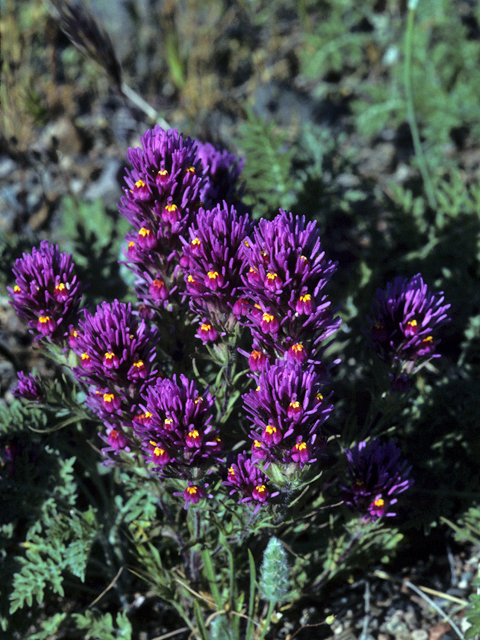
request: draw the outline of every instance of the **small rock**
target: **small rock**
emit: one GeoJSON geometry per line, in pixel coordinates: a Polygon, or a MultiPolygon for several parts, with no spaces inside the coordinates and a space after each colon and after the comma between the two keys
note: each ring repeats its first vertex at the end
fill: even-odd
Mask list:
{"type": "Polygon", "coordinates": [[[428,640],[429,636],[429,634],[427,630],[423,629],[416,629],[418,630],[414,630],[411,634],[411,640],[428,640]]]}
{"type": "Polygon", "coordinates": [[[9,176],[13,172],[16,167],[15,162],[11,158],[7,157],[0,158],[0,179],[3,179],[9,176]]]}
{"type": "Polygon", "coordinates": [[[115,204],[119,199],[122,194],[121,190],[118,184],[117,177],[122,164],[117,158],[110,158],[106,163],[98,179],[88,185],[83,195],[87,201],[94,201],[101,198],[105,204],[115,204]]]}
{"type": "Polygon", "coordinates": [[[445,638],[446,634],[451,630],[451,625],[447,622],[442,622],[429,629],[429,640],[440,640],[440,638],[445,638]]]}

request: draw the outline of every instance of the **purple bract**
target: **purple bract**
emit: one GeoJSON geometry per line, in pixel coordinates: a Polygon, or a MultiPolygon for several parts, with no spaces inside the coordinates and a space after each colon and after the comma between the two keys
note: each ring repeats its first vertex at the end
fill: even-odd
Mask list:
{"type": "Polygon", "coordinates": [[[252,230],[252,224],[248,216],[239,216],[233,206],[228,206],[225,202],[211,210],[200,209],[194,224],[189,229],[190,238],[189,243],[185,243],[181,263],[184,269],[186,289],[190,299],[190,308],[199,315],[207,313],[210,321],[219,331],[231,331],[237,322],[233,307],[239,296],[243,273],[247,272],[243,255],[243,244],[246,236],[252,230]]]}
{"type": "Polygon", "coordinates": [[[253,424],[251,434],[253,440],[252,455],[254,460],[259,459],[284,463],[297,463],[302,468],[304,464],[314,462],[324,447],[324,438],[321,431],[321,426],[332,411],[332,404],[322,395],[323,386],[322,377],[311,367],[304,369],[300,364],[283,362],[263,369],[257,379],[258,387],[243,396],[245,410],[253,424]]]}
{"type": "Polygon", "coordinates": [[[195,141],[188,137],[184,138],[177,130],[164,130],[157,125],[154,129],[147,131],[141,140],[143,148],[129,148],[127,156],[133,168],[127,171],[125,179],[127,185],[119,207],[120,211],[134,227],[135,231],[128,234],[125,252],[131,268],[137,276],[136,293],[144,303],[154,307],[166,306],[166,300],[177,284],[179,253],[181,249],[180,237],[192,222],[200,204],[200,194],[207,184],[207,180],[204,176],[195,141]],[[151,284],[156,280],[161,282],[161,294],[158,286],[151,284]]]}
{"type": "Polygon", "coordinates": [[[78,329],[73,330],[74,338],[74,350],[80,357],[81,365],[73,370],[77,378],[91,385],[87,403],[99,416],[112,424],[131,424],[131,412],[137,407],[141,391],[157,376],[152,366],[155,355],[155,346],[159,338],[157,331],[148,327],[146,323],[135,315],[130,305],[115,300],[112,304],[105,302],[98,306],[95,314],[85,311],[84,318],[79,324],[78,329]]]}
{"type": "Polygon", "coordinates": [[[397,501],[396,495],[406,490],[414,483],[409,476],[411,468],[406,461],[402,459],[400,449],[391,441],[383,443],[378,439],[374,439],[369,443],[362,441],[350,449],[346,450],[348,478],[341,485],[344,501],[353,510],[363,516],[364,520],[373,521],[382,516],[394,516],[397,514],[391,508],[397,501]]]}
{"type": "Polygon", "coordinates": [[[378,288],[372,307],[372,318],[368,318],[370,326],[369,335],[371,343],[378,356],[392,367],[392,378],[398,381],[398,388],[408,385],[404,377],[412,372],[417,365],[429,358],[439,356],[434,352],[439,341],[437,337],[439,328],[450,320],[445,312],[450,308],[450,304],[443,304],[444,298],[442,293],[432,293],[424,282],[419,273],[410,279],[398,277],[383,290],[378,288]]]}
{"type": "Polygon", "coordinates": [[[37,402],[41,401],[44,395],[41,387],[33,374],[26,374],[22,372],[17,373],[18,379],[18,385],[12,392],[15,398],[23,398],[30,401],[37,402]]]}
{"type": "Polygon", "coordinates": [[[197,152],[202,164],[204,174],[208,179],[201,191],[201,200],[206,208],[211,208],[225,201],[229,204],[236,204],[241,197],[242,191],[239,179],[244,163],[244,159],[240,159],[235,155],[223,149],[215,148],[211,143],[202,143],[197,140],[197,152]]]}
{"type": "Polygon", "coordinates": [[[286,357],[299,361],[299,352],[303,351],[302,362],[318,362],[320,345],[340,326],[340,320],[333,317],[329,301],[321,292],[336,269],[336,264],[325,258],[315,221],[306,223],[305,218],[281,212],[273,221],[260,220],[251,237],[244,242],[243,251],[249,270],[244,278],[244,297],[251,301],[251,309],[247,321],[258,344],[263,345],[276,357],[286,357]]]}
{"type": "Polygon", "coordinates": [[[16,260],[13,269],[16,280],[14,287],[8,287],[11,303],[18,314],[28,320],[28,326],[38,333],[37,338],[47,337],[56,342],[62,342],[69,329],[70,324],[76,322],[81,296],[82,286],[74,273],[74,266],[71,254],[61,253],[58,246],[42,240],[39,249],[33,247],[31,255],[24,253],[22,257],[16,260]]]}
{"type": "Polygon", "coordinates": [[[217,429],[211,426],[213,398],[208,392],[201,397],[194,382],[180,374],[178,381],[176,375],[171,379],[157,379],[156,384],[149,387],[142,400],[143,413],[136,416],[133,422],[134,433],[141,439],[146,459],[153,462],[161,475],[188,475],[189,469],[215,463],[222,446],[217,429]]]}
{"type": "Polygon", "coordinates": [[[231,464],[228,470],[227,479],[222,483],[226,486],[231,487],[230,495],[238,492],[241,497],[238,503],[251,502],[255,503],[255,508],[254,512],[257,513],[263,503],[267,503],[268,499],[277,496],[278,492],[271,493],[268,487],[268,478],[247,456],[246,451],[238,455],[236,461],[231,464]]]}

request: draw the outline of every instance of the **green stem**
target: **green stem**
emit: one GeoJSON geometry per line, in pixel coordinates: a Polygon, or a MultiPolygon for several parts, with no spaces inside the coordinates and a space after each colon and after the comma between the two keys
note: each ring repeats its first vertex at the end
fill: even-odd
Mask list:
{"type": "Polygon", "coordinates": [[[411,131],[415,153],[422,178],[427,198],[430,208],[436,209],[436,201],[434,188],[429,174],[428,167],[422,148],[419,132],[416,121],[413,96],[412,77],[411,78],[412,64],[413,38],[413,32],[415,12],[418,0],[409,0],[408,7],[407,26],[405,44],[404,83],[407,102],[407,115],[411,131]]]}
{"type": "Polygon", "coordinates": [[[262,634],[259,640],[264,640],[267,631],[270,625],[270,622],[276,602],[274,599],[269,602],[269,606],[263,629],[262,634]]]}

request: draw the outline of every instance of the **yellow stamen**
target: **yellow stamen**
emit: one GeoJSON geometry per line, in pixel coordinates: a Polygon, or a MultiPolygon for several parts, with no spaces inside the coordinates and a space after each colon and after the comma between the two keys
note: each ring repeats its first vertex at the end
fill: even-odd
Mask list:
{"type": "Polygon", "coordinates": [[[298,451],[301,451],[306,449],[307,448],[307,444],[304,442],[300,442],[302,443],[297,443],[294,448],[298,451]]]}

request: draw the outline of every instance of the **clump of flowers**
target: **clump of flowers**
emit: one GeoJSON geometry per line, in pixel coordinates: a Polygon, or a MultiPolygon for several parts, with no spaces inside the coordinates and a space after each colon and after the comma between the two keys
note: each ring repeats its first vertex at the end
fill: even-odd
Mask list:
{"type": "Polygon", "coordinates": [[[224,203],[210,210],[200,209],[195,221],[189,229],[189,242],[185,244],[181,261],[185,274],[185,283],[192,310],[201,317],[206,316],[203,324],[209,323],[216,334],[205,334],[205,341],[213,340],[212,335],[218,336],[218,332],[232,332],[237,323],[237,316],[235,312],[235,305],[241,295],[242,277],[246,270],[245,261],[243,257],[243,241],[253,227],[248,215],[239,216],[235,208],[224,203]]]}
{"type": "Polygon", "coordinates": [[[362,441],[350,449],[346,450],[348,478],[344,479],[341,485],[342,493],[345,504],[353,511],[363,516],[364,521],[374,521],[383,516],[391,517],[397,514],[392,508],[397,502],[397,495],[408,489],[413,483],[410,474],[411,468],[406,461],[402,459],[401,452],[394,442],[382,443],[378,438],[368,442],[362,441]]]}
{"type": "Polygon", "coordinates": [[[250,302],[251,310],[247,315],[247,322],[256,345],[272,359],[283,358],[300,363],[318,363],[321,358],[320,345],[335,332],[341,321],[334,317],[330,308],[331,303],[323,293],[323,289],[335,271],[336,265],[325,257],[315,222],[306,222],[304,218],[281,212],[273,221],[261,220],[251,236],[245,240],[243,249],[248,270],[244,278],[244,295],[250,302]]]}
{"type": "Polygon", "coordinates": [[[410,279],[398,277],[392,283],[388,283],[386,289],[378,289],[372,307],[372,317],[368,318],[369,324],[369,338],[375,352],[389,366],[393,387],[400,390],[408,387],[410,374],[421,366],[424,362],[433,357],[438,357],[435,351],[439,342],[438,331],[449,319],[446,312],[451,306],[444,303],[443,293],[432,293],[419,273],[410,279]]]}
{"type": "Polygon", "coordinates": [[[149,306],[156,307],[167,304],[167,300],[177,285],[180,252],[182,247],[180,237],[193,221],[200,204],[200,194],[207,184],[207,180],[204,176],[195,141],[188,137],[184,138],[177,130],[165,130],[158,126],[146,132],[142,139],[142,148],[130,148],[126,156],[133,167],[126,172],[124,195],[121,199],[120,211],[136,229],[127,236],[126,256],[138,280],[136,290],[139,299],[149,306]]]}
{"type": "Polygon", "coordinates": [[[85,311],[83,320],[78,323],[78,329],[72,329],[72,345],[80,360],[80,365],[73,370],[77,378],[88,385],[89,392],[86,403],[96,414],[110,425],[131,425],[132,413],[137,407],[142,392],[157,375],[154,364],[155,346],[159,339],[158,330],[151,328],[133,312],[131,305],[116,300],[112,303],[105,302],[98,306],[94,314],[85,311]]]}
{"type": "MultiPolygon", "coordinates": [[[[142,411],[136,415],[133,421],[133,431],[140,440],[146,460],[153,462],[155,470],[162,476],[180,477],[185,476],[192,480],[198,480],[201,469],[215,464],[222,447],[218,429],[212,425],[212,412],[213,398],[209,392],[200,395],[194,382],[182,374],[178,379],[175,375],[171,380],[158,378],[156,384],[147,388],[141,404],[142,411]]],[[[188,501],[196,502],[195,497],[201,498],[200,492],[189,492],[187,487],[188,501]]]]}
{"type": "Polygon", "coordinates": [[[257,379],[258,387],[243,396],[245,410],[253,424],[250,436],[253,440],[252,449],[252,460],[264,460],[268,464],[276,461],[290,466],[292,472],[296,469],[315,462],[324,448],[325,440],[320,428],[331,412],[333,407],[323,395],[324,383],[321,377],[311,366],[305,369],[299,364],[286,361],[267,368],[260,373],[257,379]]]}
{"type": "Polygon", "coordinates": [[[274,498],[279,492],[271,492],[267,476],[251,461],[245,451],[237,456],[236,461],[229,466],[227,474],[227,478],[223,483],[226,487],[231,487],[230,494],[240,494],[239,503],[252,503],[254,505],[254,513],[257,513],[262,505],[268,502],[269,498],[274,498]]]}
{"type": "MultiPolygon", "coordinates": [[[[327,535],[328,555],[342,560],[325,566],[313,583],[316,588],[351,551],[384,541],[369,524],[397,514],[397,498],[412,485],[411,468],[394,442],[363,441],[345,450],[346,477],[338,479],[338,451],[331,445],[354,430],[356,415],[345,410],[347,426],[343,432],[341,418],[329,428],[333,405],[327,348],[340,324],[325,289],[338,266],[325,256],[317,224],[281,210],[275,218],[254,223],[241,200],[239,181],[243,163],[236,156],[181,135],[178,131],[155,127],[142,137],[142,147],[128,150],[130,164],[120,210],[132,225],[124,252],[135,277],[138,308],[115,299],[79,313],[81,286],[75,277],[72,256],[45,242],[15,263],[16,285],[8,290],[13,306],[35,332],[62,346],[48,345],[48,351],[64,369],[71,367],[74,376],[62,375],[61,383],[43,388],[32,374],[20,373],[14,397],[47,403],[57,423],[47,432],[74,426],[66,433],[69,451],[75,447],[75,467],[85,464],[82,480],[87,501],[97,481],[97,458],[89,459],[84,435],[93,427],[92,413],[101,425],[103,465],[123,468],[98,493],[98,505],[106,504],[103,530],[111,541],[126,533],[136,545],[145,575],[150,575],[154,587],[175,573],[175,579],[162,587],[188,619],[192,609],[188,601],[189,581],[200,594],[210,587],[217,613],[218,627],[229,636],[230,612],[237,615],[235,637],[253,636],[256,602],[253,579],[247,616],[243,616],[245,597],[237,592],[232,545],[274,525],[280,532],[291,531],[297,541],[307,531],[327,535]],[[339,487],[356,535],[330,538],[320,514],[328,507],[328,487],[339,487]],[[164,567],[155,544],[169,538],[164,567]],[[111,506],[107,489],[124,481],[111,506]],[[217,564],[225,559],[229,564],[228,572],[217,564]],[[178,558],[183,558],[185,568],[178,572],[178,558]],[[247,618],[245,635],[239,625],[247,618]]],[[[398,278],[377,294],[369,321],[369,341],[388,369],[394,389],[408,389],[411,374],[436,353],[440,329],[448,319],[442,294],[430,292],[419,274],[410,279],[398,278]]],[[[270,602],[262,628],[265,636],[275,603],[288,595],[288,569],[281,541],[275,540],[267,548],[271,584],[267,587],[262,573],[259,590],[270,602]],[[275,561],[284,573],[275,595],[275,561]]],[[[21,448],[1,438],[0,447],[0,481],[12,480],[21,448]]],[[[386,411],[374,412],[377,398],[373,397],[364,425],[366,434],[379,433],[391,415],[386,411]]],[[[396,411],[403,397],[382,393],[381,399],[396,411]]],[[[45,408],[23,402],[16,405],[26,413],[45,408]]],[[[201,629],[202,607],[195,604],[196,628],[201,629]]],[[[83,513],[87,524],[92,511],[83,513]]],[[[354,374],[360,381],[361,365],[354,374]]]]}
{"type": "Polygon", "coordinates": [[[70,325],[76,323],[83,288],[74,272],[74,266],[71,254],[61,253],[58,246],[42,240],[39,248],[33,248],[31,254],[24,253],[22,257],[16,260],[13,269],[16,281],[14,286],[8,288],[11,303],[19,315],[28,321],[28,325],[36,335],[36,339],[47,338],[62,345],[68,333],[70,325]]]}

